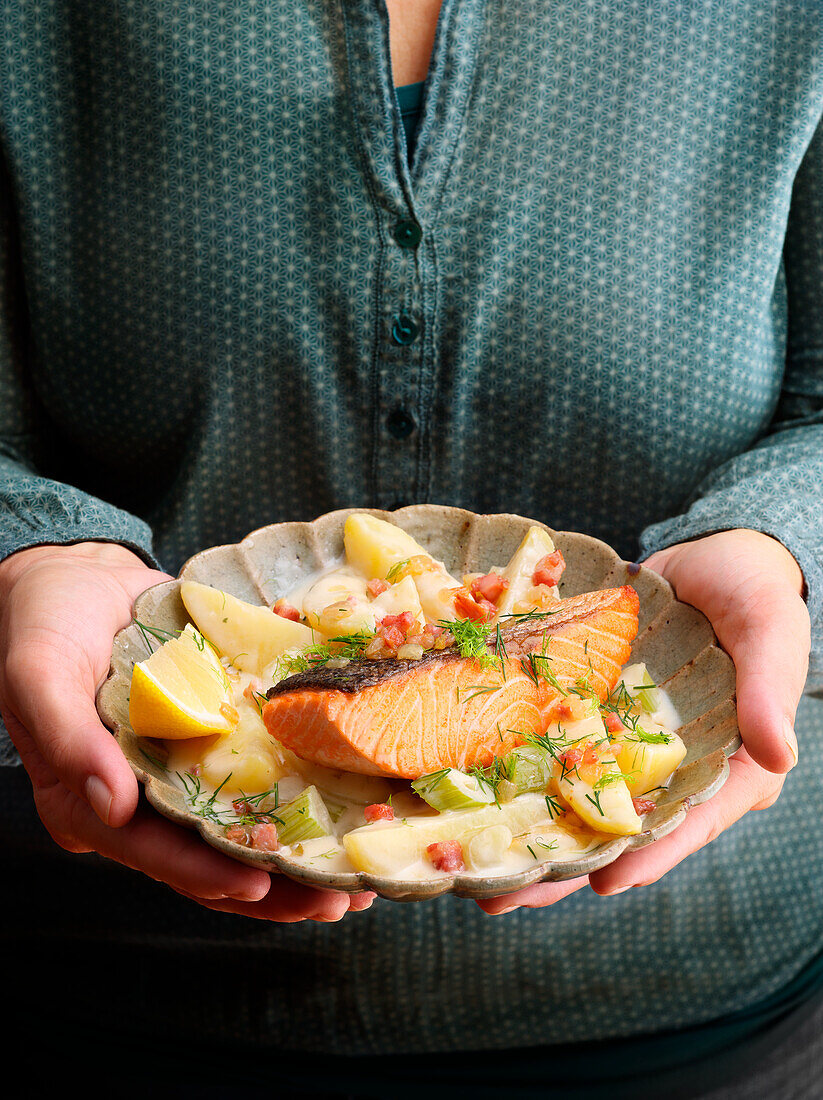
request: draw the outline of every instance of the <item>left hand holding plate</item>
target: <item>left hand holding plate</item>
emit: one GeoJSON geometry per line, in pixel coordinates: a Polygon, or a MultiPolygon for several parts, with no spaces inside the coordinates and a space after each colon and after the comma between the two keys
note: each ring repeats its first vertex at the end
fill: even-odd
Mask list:
{"type": "MultiPolygon", "coordinates": [[[[626,853],[588,878],[597,894],[608,895],[655,882],[689,855],[702,848],[749,811],[769,808],[778,798],[787,772],[796,764],[798,752],[793,720],[806,678],[810,644],[810,621],[802,595],[803,577],[797,562],[780,542],[759,532],[737,529],[676,545],[652,555],[644,564],[669,580],[678,598],[702,611],[710,621],[721,644],[733,659],[736,667],[738,719],[743,746],[730,760],[730,776],[722,788],[710,801],[690,809],[684,822],[669,835],[644,848],[626,853]]],[[[550,905],[583,886],[587,878],[558,883],[539,883],[507,896],[477,902],[485,912],[495,916],[519,907],[537,908],[550,905]]]]}

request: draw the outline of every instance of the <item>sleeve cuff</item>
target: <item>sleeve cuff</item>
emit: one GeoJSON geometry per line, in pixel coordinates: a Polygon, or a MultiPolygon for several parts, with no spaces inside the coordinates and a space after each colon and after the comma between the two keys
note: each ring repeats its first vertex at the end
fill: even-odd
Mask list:
{"type": "Polygon", "coordinates": [[[644,561],[654,553],[676,544],[690,541],[724,531],[739,529],[754,530],[772,537],[782,544],[796,560],[803,575],[805,587],[804,596],[812,622],[813,642],[806,687],[807,691],[823,689],[823,654],[814,642],[814,634],[823,614],[823,570],[818,556],[800,531],[775,522],[773,517],[748,511],[736,513],[711,507],[711,496],[697,501],[688,512],[649,526],[641,533],[639,561],[644,561]]]}

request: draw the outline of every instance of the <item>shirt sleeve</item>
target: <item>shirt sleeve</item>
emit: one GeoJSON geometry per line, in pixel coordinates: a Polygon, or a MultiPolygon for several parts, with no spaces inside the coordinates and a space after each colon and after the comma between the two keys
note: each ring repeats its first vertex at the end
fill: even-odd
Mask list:
{"type": "MultiPolygon", "coordinates": [[[[28,374],[25,304],[20,256],[14,229],[12,194],[0,163],[0,560],[21,549],[44,544],[66,544],[87,540],[119,542],[154,566],[151,529],[142,520],[81,490],[40,475],[36,468],[37,405],[28,374]]],[[[4,726],[0,720],[0,766],[16,766],[21,762],[4,726]]]]}
{"type": "Polygon", "coordinates": [[[681,514],[647,527],[641,536],[641,559],[670,545],[720,531],[741,528],[755,529],[779,540],[793,554],[803,572],[812,627],[812,650],[807,690],[823,689],[823,126],[821,122],[795,180],[783,256],[788,304],[788,334],[785,372],[779,403],[773,420],[764,436],[750,449],[717,468],[695,487],[681,514]]]}
{"type": "Polygon", "coordinates": [[[153,555],[151,530],[144,521],[79,489],[41,475],[36,469],[37,402],[30,383],[22,270],[14,226],[12,191],[0,164],[0,560],[18,550],[41,544],[64,544],[88,540],[119,542],[141,556],[148,564],[156,565],[153,555]]]}

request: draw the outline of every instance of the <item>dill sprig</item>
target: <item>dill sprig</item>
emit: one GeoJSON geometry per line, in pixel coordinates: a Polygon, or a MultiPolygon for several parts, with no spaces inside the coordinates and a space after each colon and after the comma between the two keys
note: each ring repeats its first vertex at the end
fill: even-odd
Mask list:
{"type": "Polygon", "coordinates": [[[488,643],[492,628],[490,624],[475,622],[469,619],[439,620],[438,625],[451,633],[455,640],[455,644],[460,654],[463,658],[476,660],[484,668],[494,667],[497,658],[489,651],[488,643]]]}
{"type": "Polygon", "coordinates": [[[545,800],[550,819],[554,822],[556,816],[562,815],[566,812],[565,808],[556,798],[549,794],[545,794],[545,800]]]}
{"type": "Polygon", "coordinates": [[[501,685],[487,685],[480,684],[476,685],[471,685],[463,689],[462,692],[467,693],[461,695],[461,688],[456,688],[457,700],[460,703],[466,703],[478,696],[491,693],[497,691],[501,685]]]}
{"type": "Polygon", "coordinates": [[[415,784],[419,784],[426,793],[434,789],[443,780],[450,770],[449,768],[443,768],[431,773],[428,773],[419,777],[415,780],[415,784]]]}
{"type": "Polygon", "coordinates": [[[139,751],[149,762],[160,770],[167,771],[167,761],[156,755],[149,753],[141,744],[139,751]]]}
{"type": "Polygon", "coordinates": [[[499,788],[502,781],[508,779],[508,765],[505,758],[495,757],[489,765],[485,767],[474,765],[469,768],[469,772],[478,782],[481,786],[485,786],[492,792],[495,802],[499,807],[499,788]]]}
{"type": "Polygon", "coordinates": [[[562,686],[550,667],[551,659],[548,655],[539,653],[530,653],[520,659],[521,668],[538,688],[541,678],[562,695],[567,697],[571,692],[562,686]]]}
{"type": "Polygon", "coordinates": [[[648,744],[669,744],[672,739],[671,735],[662,731],[656,733],[645,730],[637,724],[631,730],[633,736],[625,738],[627,741],[638,742],[648,744]]]}
{"type": "Polygon", "coordinates": [[[617,771],[619,772],[609,772],[604,774],[594,783],[593,788],[595,791],[599,791],[609,786],[621,781],[629,782],[633,779],[633,775],[617,771]]]}
{"type": "Polygon", "coordinates": [[[540,621],[554,615],[558,614],[561,609],[559,606],[557,609],[549,611],[539,611],[535,609],[527,612],[516,613],[514,612],[505,614],[500,616],[500,620],[513,620],[519,623],[534,621],[540,621]]]}
{"type": "Polygon", "coordinates": [[[262,718],[263,713],[263,707],[268,701],[266,696],[252,689],[251,698],[262,718]]]}
{"type": "Polygon", "coordinates": [[[217,797],[220,791],[230,778],[232,773],[228,774],[222,782],[212,793],[207,795],[203,791],[200,778],[188,772],[183,774],[176,772],[177,776],[182,782],[192,811],[205,819],[221,825],[226,825],[225,817],[227,813],[232,823],[236,816],[233,811],[220,808],[217,804],[217,797]]]}
{"type": "Polygon", "coordinates": [[[397,562],[387,571],[385,580],[393,584],[394,582],[402,571],[409,563],[410,559],[408,558],[397,562]]]}
{"type": "Polygon", "coordinates": [[[333,648],[332,653],[335,658],[359,659],[363,657],[366,649],[376,636],[375,631],[363,630],[349,634],[339,635],[332,638],[329,644],[333,648]]]}
{"type": "Polygon", "coordinates": [[[140,631],[149,653],[152,654],[155,650],[150,639],[153,638],[159,642],[164,643],[178,636],[182,631],[171,632],[145,623],[133,618],[133,623],[137,626],[140,631]]]}
{"type": "Polygon", "coordinates": [[[280,679],[324,665],[333,659],[355,660],[364,658],[366,649],[375,637],[375,632],[365,630],[361,630],[353,633],[335,636],[327,643],[317,643],[306,647],[298,653],[284,654],[277,660],[277,667],[280,679]]]}
{"type": "Polygon", "coordinates": [[[240,795],[232,804],[236,815],[236,823],[248,826],[253,825],[261,821],[273,821],[282,825],[282,819],[278,817],[275,812],[279,806],[279,792],[278,785],[276,782],[273,787],[266,791],[253,796],[240,795]],[[264,807],[262,803],[273,798],[273,805],[264,807]]]}
{"type": "Polygon", "coordinates": [[[263,800],[274,799],[273,810],[277,809],[279,800],[277,783],[273,788],[256,795],[248,796],[242,793],[234,799],[230,807],[221,807],[217,800],[221,790],[230,779],[232,773],[228,774],[218,787],[210,793],[204,791],[199,777],[187,772],[182,774],[178,771],[176,775],[183,785],[190,808],[195,814],[215,824],[222,826],[237,824],[248,826],[264,821],[274,821],[280,823],[280,819],[273,813],[271,808],[262,807],[263,800]]]}
{"type": "Polygon", "coordinates": [[[593,796],[587,793],[585,795],[586,799],[592,803],[598,811],[601,816],[605,816],[604,811],[600,803],[601,790],[593,789],[593,796]]]}
{"type": "Polygon", "coordinates": [[[622,681],[601,707],[602,712],[615,714],[631,735],[626,740],[651,744],[669,744],[672,740],[671,735],[663,731],[656,732],[647,731],[640,725],[643,715],[635,700],[622,681]]]}

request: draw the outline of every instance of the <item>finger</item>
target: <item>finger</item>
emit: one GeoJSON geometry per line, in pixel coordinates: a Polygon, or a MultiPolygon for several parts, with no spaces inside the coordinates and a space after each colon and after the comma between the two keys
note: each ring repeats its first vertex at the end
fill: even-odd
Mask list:
{"type": "Polygon", "coordinates": [[[35,789],[35,801],[42,820],[57,843],[71,851],[92,851],[175,888],[203,898],[229,897],[246,902],[259,900],[267,894],[270,884],[268,872],[248,867],[218,852],[205,843],[198,834],[168,822],[147,806],[141,805],[128,824],[117,830],[106,827],[84,801],[60,785],[35,789]]]}
{"type": "Polygon", "coordinates": [[[333,891],[322,890],[296,883],[282,876],[272,876],[270,889],[265,897],[253,902],[236,901],[230,898],[207,900],[180,890],[178,892],[214,911],[223,912],[279,923],[295,923],[305,920],[325,923],[338,922],[349,912],[350,895],[333,891]]]}
{"type": "Polygon", "coordinates": [[[349,912],[361,912],[371,907],[373,903],[377,898],[377,894],[370,892],[363,893],[350,896],[349,912]]]}
{"type": "Polygon", "coordinates": [[[494,916],[504,915],[518,908],[542,908],[554,904],[585,886],[588,880],[585,876],[556,883],[546,882],[533,884],[518,891],[488,899],[477,900],[477,904],[487,915],[494,916]]]}
{"type": "Polygon", "coordinates": [[[687,857],[705,846],[750,810],[762,804],[779,791],[784,778],[760,769],[743,747],[730,761],[730,775],[721,790],[706,803],[689,809],[685,821],[670,834],[637,851],[625,853],[612,863],[589,876],[591,888],[598,894],[611,895],[633,886],[646,885],[656,881],[687,857]]]}
{"type": "Polygon", "coordinates": [[[733,658],[737,672],[737,692],[738,720],[742,738],[752,758],[769,772],[785,773],[797,764],[798,750],[794,727],[795,714],[804,686],[807,672],[810,638],[809,616],[803,600],[787,588],[754,598],[739,624],[728,628],[721,627],[721,639],[733,658]]]}
{"type": "Polygon", "coordinates": [[[5,663],[5,707],[3,712],[11,736],[27,769],[45,766],[55,779],[89,804],[103,823],[118,828],[130,819],[138,803],[138,783],[116,741],[100,721],[94,703],[95,688],[88,671],[68,664],[65,653],[50,653],[46,647],[30,648],[21,646],[8,652],[5,663]]]}

